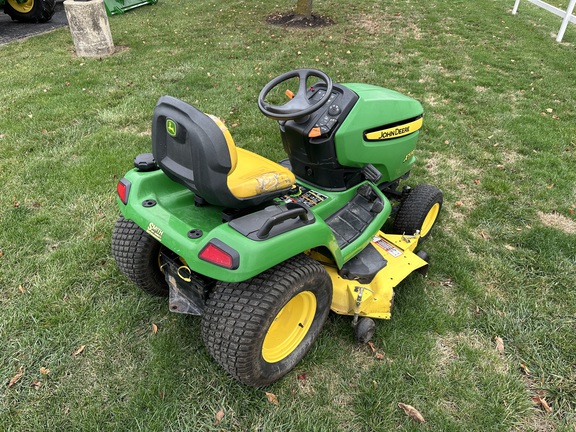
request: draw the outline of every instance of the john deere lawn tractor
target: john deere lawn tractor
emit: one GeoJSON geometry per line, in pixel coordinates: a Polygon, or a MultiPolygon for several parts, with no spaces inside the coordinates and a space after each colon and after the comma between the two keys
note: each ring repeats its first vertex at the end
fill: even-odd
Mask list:
{"type": "Polygon", "coordinates": [[[17,21],[33,23],[43,23],[49,21],[55,13],[55,0],[0,0],[0,7],[2,7],[5,13],[9,15],[13,20],[17,21]]]}
{"type": "Polygon", "coordinates": [[[398,92],[367,84],[336,84],[322,71],[301,68],[276,77],[263,88],[257,101],[262,114],[277,122],[287,159],[276,163],[236,145],[223,121],[171,96],[162,96],[155,107],[152,126],[152,152],[136,156],[133,168],[118,182],[117,199],[121,214],[112,235],[112,252],[121,271],[136,285],[150,294],[169,297],[169,311],[201,316],[202,339],[211,355],[227,372],[246,385],[262,387],[284,376],[303,358],[317,338],[330,311],[350,316],[358,342],[367,342],[374,334],[374,319],[390,319],[395,287],[412,272],[427,269],[426,253],[416,251],[421,241],[429,236],[442,208],[442,192],[434,186],[399,187],[415,162],[416,145],[423,121],[423,110],[419,102],[398,92]],[[390,233],[381,232],[384,224],[394,214],[390,233]]]}

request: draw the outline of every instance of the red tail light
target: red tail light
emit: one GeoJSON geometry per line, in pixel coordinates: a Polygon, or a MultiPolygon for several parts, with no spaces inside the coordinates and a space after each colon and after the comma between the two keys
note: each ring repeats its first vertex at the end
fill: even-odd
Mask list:
{"type": "Polygon", "coordinates": [[[123,203],[125,205],[127,204],[130,191],[130,188],[131,184],[127,179],[123,178],[118,182],[117,187],[117,193],[120,199],[123,203]]]}
{"type": "Polygon", "coordinates": [[[203,260],[222,267],[233,270],[238,268],[239,264],[239,253],[218,239],[212,239],[202,250],[199,254],[199,258],[203,260]]]}

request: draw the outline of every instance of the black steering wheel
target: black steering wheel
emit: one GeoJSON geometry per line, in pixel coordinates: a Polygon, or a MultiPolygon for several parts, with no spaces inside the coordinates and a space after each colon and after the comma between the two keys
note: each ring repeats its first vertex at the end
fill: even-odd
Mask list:
{"type": "Polygon", "coordinates": [[[327,102],[330,97],[333,85],[331,78],[323,72],[315,69],[297,69],[285,73],[271,80],[261,91],[258,98],[258,107],[265,116],[275,120],[295,120],[306,116],[317,110],[327,102]],[[297,91],[289,101],[282,105],[274,105],[265,101],[268,94],[274,89],[284,82],[297,77],[299,80],[299,87],[297,91]],[[307,95],[307,79],[310,77],[316,77],[323,81],[326,85],[326,93],[319,101],[311,101],[307,95]]]}

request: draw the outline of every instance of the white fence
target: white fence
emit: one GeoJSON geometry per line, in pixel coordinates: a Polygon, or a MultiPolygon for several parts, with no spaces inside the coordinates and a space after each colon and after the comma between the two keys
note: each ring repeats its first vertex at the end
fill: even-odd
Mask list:
{"type": "MultiPolygon", "coordinates": [[[[541,0],[527,0],[530,2],[564,19],[563,20],[559,31],[557,35],[556,41],[561,43],[569,21],[576,24],[576,16],[573,15],[573,12],[576,5],[576,0],[570,0],[569,4],[566,10],[566,12],[541,0]]],[[[520,0],[516,0],[513,9],[512,14],[516,14],[519,6],[520,0]]]]}

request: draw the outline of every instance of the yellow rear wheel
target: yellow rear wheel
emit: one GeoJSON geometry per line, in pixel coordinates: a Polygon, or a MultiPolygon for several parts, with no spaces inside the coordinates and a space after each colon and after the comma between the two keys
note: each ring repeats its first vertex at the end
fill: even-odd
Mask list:
{"type": "Polygon", "coordinates": [[[296,347],[300,344],[306,335],[313,321],[316,310],[316,299],[314,294],[309,291],[305,291],[298,294],[291,299],[279,312],[270,326],[264,340],[262,348],[262,356],[264,360],[270,363],[274,363],[284,359],[293,352],[296,347]]]}
{"type": "Polygon", "coordinates": [[[230,374],[244,384],[261,388],[279,379],[290,371],[308,352],[317,338],[328,315],[332,299],[332,283],[325,269],[317,262],[302,253],[248,280],[238,283],[218,283],[207,300],[202,321],[202,336],[205,344],[212,357],[230,374]]]}
{"type": "Polygon", "coordinates": [[[34,6],[34,0],[27,0],[27,1],[23,3],[19,3],[15,0],[8,0],[8,4],[16,11],[23,14],[30,13],[32,10],[34,6]]]}

